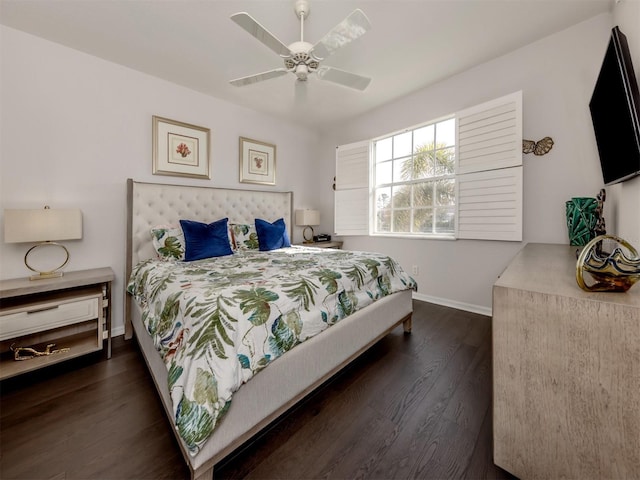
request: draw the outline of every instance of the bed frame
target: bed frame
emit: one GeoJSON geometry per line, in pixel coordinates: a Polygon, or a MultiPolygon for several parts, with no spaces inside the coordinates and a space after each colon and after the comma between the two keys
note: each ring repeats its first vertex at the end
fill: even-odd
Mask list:
{"type": "MultiPolygon", "coordinates": [[[[214,465],[239,447],[399,325],[403,323],[405,332],[411,332],[412,294],[409,290],[390,295],[359,311],[293,349],[263,370],[235,393],[230,408],[211,436],[196,455],[191,455],[179,435],[173,422],[172,404],[167,385],[167,370],[141,320],[141,312],[131,296],[125,292],[125,338],[131,338],[134,332],[163,404],[187,464],[194,480],[212,480],[214,465]]],[[[259,191],[172,185],[138,182],[127,179],[127,250],[125,287],[135,263],[155,256],[150,234],[151,227],[162,224],[178,224],[180,219],[192,219],[207,223],[227,216],[230,223],[252,223],[256,217],[271,221],[282,217],[288,226],[291,239],[293,204],[292,192],[259,191]]]]}

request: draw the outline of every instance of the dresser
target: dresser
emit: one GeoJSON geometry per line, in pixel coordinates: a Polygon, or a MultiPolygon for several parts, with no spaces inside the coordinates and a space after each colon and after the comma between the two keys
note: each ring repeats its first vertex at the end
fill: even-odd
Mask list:
{"type": "Polygon", "coordinates": [[[106,344],[107,359],[111,356],[111,286],[115,275],[111,268],[105,267],[65,273],[63,277],[31,281],[27,278],[0,280],[0,380],[11,377],[69,359],[104,349],[106,344]],[[42,355],[49,344],[49,355],[42,355]]]}
{"type": "Polygon", "coordinates": [[[589,293],[580,289],[575,281],[576,247],[547,244],[527,244],[495,282],[493,289],[493,411],[494,463],[520,478],[640,479],[640,284],[625,293],[589,293]]]}

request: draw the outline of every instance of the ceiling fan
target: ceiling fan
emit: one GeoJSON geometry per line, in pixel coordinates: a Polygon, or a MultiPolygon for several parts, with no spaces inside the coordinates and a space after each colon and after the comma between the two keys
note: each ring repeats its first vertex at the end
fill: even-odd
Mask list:
{"type": "Polygon", "coordinates": [[[306,81],[310,74],[314,74],[322,80],[328,81],[359,90],[365,90],[372,79],[332,67],[319,64],[337,50],[366,33],[371,27],[369,20],[360,9],[356,9],[315,44],[304,41],[304,20],[309,17],[310,9],[308,0],[296,0],[294,7],[295,12],[300,21],[300,40],[287,46],[266,29],[246,12],[237,13],[229,17],[237,24],[281,57],[284,61],[284,68],[278,68],[264,72],[236,79],[229,81],[232,85],[240,87],[277,77],[290,73],[294,73],[299,81],[306,81]]]}

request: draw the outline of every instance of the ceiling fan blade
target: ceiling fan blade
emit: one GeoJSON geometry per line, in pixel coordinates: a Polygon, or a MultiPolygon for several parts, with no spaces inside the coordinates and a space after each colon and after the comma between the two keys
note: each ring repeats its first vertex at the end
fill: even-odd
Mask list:
{"type": "Polygon", "coordinates": [[[312,52],[313,56],[320,60],[326,58],[338,49],[356,39],[365,33],[372,27],[366,15],[360,9],[356,9],[347,17],[330,31],[318,42],[313,47],[312,52]]]}
{"type": "Polygon", "coordinates": [[[265,72],[235,79],[230,81],[231,84],[238,87],[244,86],[285,75],[288,71],[284,68],[280,68],[265,72]]]}
{"type": "Polygon", "coordinates": [[[321,66],[316,72],[318,77],[323,80],[333,82],[348,87],[363,91],[365,90],[371,81],[371,78],[366,77],[331,67],[321,66]]]}
{"type": "Polygon", "coordinates": [[[230,16],[230,18],[241,27],[273,51],[279,55],[285,57],[292,56],[289,48],[246,12],[240,12],[230,16]]]}

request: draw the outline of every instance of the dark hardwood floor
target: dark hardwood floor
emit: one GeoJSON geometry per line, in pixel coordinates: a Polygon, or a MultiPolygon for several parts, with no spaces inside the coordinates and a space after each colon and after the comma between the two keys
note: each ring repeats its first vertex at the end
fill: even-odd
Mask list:
{"type": "MultiPolygon", "coordinates": [[[[412,335],[403,335],[401,327],[392,332],[263,433],[216,466],[215,479],[239,478],[256,479],[276,478],[285,479],[325,478],[330,479],[505,479],[514,478],[492,463],[491,400],[491,345],[490,318],[479,315],[415,301],[412,335]]],[[[187,479],[189,474],[135,340],[126,342],[120,337],[114,341],[113,357],[108,361],[98,354],[60,364],[43,371],[4,381],[0,386],[0,479],[187,479]]]]}

